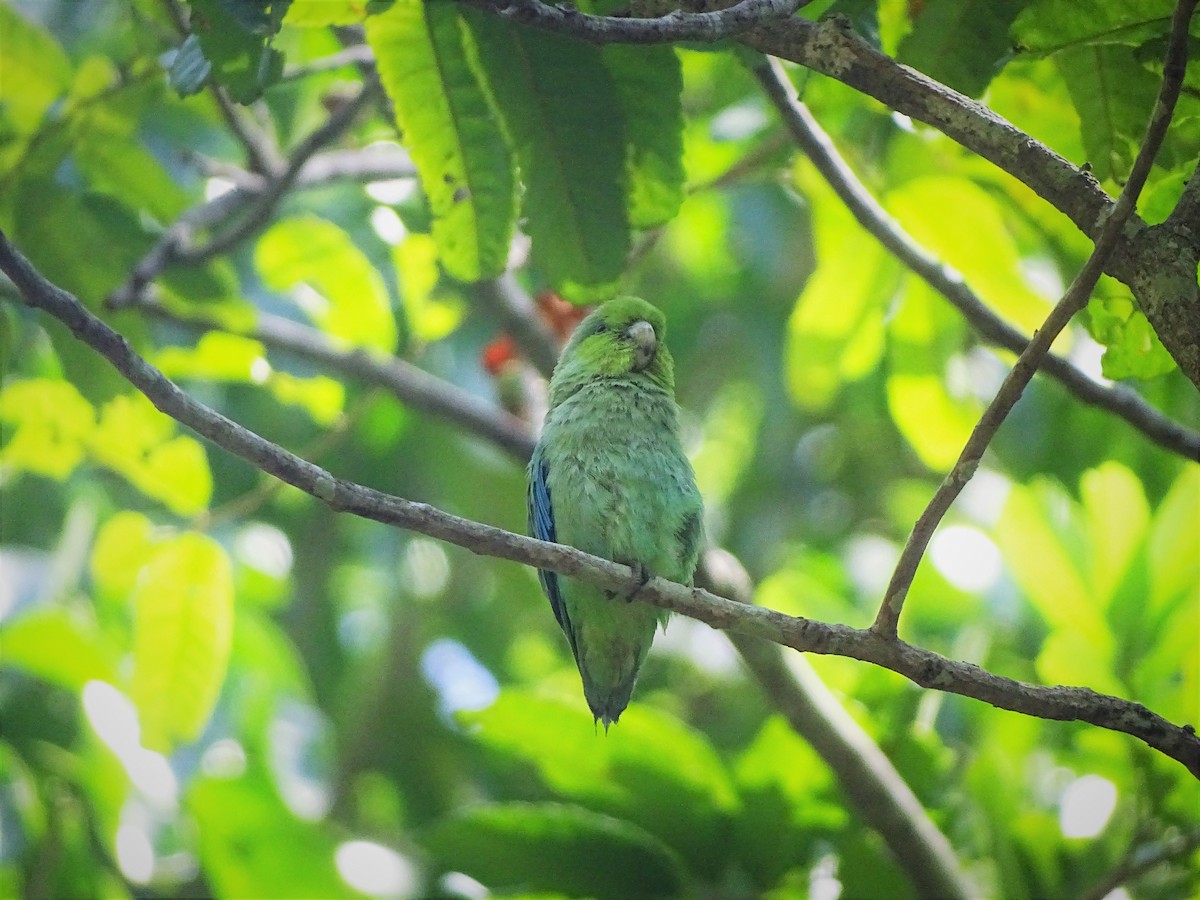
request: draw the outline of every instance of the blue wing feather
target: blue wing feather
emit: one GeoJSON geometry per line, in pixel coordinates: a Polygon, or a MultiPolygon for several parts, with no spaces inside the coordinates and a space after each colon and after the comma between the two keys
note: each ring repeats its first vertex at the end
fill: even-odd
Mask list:
{"type": "MultiPolygon", "coordinates": [[[[548,464],[543,460],[539,447],[535,452],[531,463],[527,501],[528,507],[529,528],[533,536],[541,540],[558,543],[550,493],[548,485],[548,464]]],[[[557,622],[568,638],[573,654],[577,655],[575,638],[563,599],[558,574],[551,571],[539,569],[539,580],[548,598],[557,622]]]]}

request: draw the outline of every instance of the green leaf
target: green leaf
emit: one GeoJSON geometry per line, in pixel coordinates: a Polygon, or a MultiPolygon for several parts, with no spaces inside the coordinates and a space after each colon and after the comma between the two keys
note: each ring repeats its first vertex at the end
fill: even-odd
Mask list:
{"type": "Polygon", "coordinates": [[[284,19],[284,25],[302,27],[317,27],[353,25],[362,21],[368,13],[368,0],[293,0],[284,19]]]}
{"type": "Polygon", "coordinates": [[[1200,530],[1196,528],[1197,512],[1200,508],[1200,468],[1192,466],[1183,469],[1156,510],[1147,547],[1152,592],[1150,599],[1150,607],[1157,611],[1170,599],[1190,593],[1195,596],[1200,584],[1200,530]]]}
{"type": "Polygon", "coordinates": [[[4,621],[0,629],[0,644],[3,648],[0,666],[16,668],[41,679],[77,692],[90,680],[118,683],[118,652],[103,635],[95,623],[70,608],[39,609],[4,621]]]}
{"type": "Polygon", "coordinates": [[[616,290],[631,244],[628,211],[628,172],[627,145],[618,90],[599,47],[529,28],[518,28],[495,17],[474,13],[464,14],[474,36],[480,60],[516,148],[526,192],[524,202],[534,260],[547,280],[565,297],[578,303],[607,298],[616,290]]]}
{"type": "Polygon", "coordinates": [[[954,464],[982,411],[982,403],[970,393],[968,384],[952,384],[950,363],[964,341],[963,325],[954,312],[925,282],[909,277],[907,289],[889,324],[887,397],[890,414],[898,429],[925,464],[935,471],[945,471],[954,464]]]}
{"type": "Polygon", "coordinates": [[[829,408],[843,383],[859,379],[877,368],[884,348],[884,312],[901,279],[899,265],[858,224],[806,161],[796,169],[797,182],[811,203],[817,268],[806,284],[788,321],[787,346],[787,382],[793,400],[806,410],[821,411],[829,408]]]}
{"type": "Polygon", "coordinates": [[[1139,45],[1151,37],[1169,32],[1171,16],[1175,5],[1174,0],[1126,0],[1116,3],[1105,0],[1032,0],[1016,19],[1011,34],[1023,52],[1051,53],[1064,48],[1087,44],[1117,44],[1139,45]]]}
{"type": "Polygon", "coordinates": [[[669,850],[635,825],[578,807],[555,804],[506,803],[473,807],[440,822],[429,833],[424,843],[442,867],[466,873],[497,892],[552,892],[569,896],[610,898],[679,896],[685,889],[684,874],[669,850]]]}
{"type": "Polygon", "coordinates": [[[665,224],[677,215],[684,198],[682,71],[676,51],[670,46],[648,47],[612,44],[601,48],[601,57],[613,80],[623,114],[629,185],[629,224],[635,229],[649,229],[665,224]]]}
{"type": "Polygon", "coordinates": [[[457,328],[463,317],[464,305],[459,297],[442,298],[435,293],[438,281],[437,248],[434,240],[428,234],[412,233],[392,248],[393,260],[400,277],[402,303],[409,332],[420,342],[433,342],[446,337],[457,328]]]}
{"type": "Polygon", "coordinates": [[[274,290],[284,291],[302,284],[305,289],[294,291],[292,296],[315,324],[332,336],[350,344],[391,352],[396,346],[397,332],[388,294],[382,278],[348,234],[332,223],[312,215],[278,221],[260,239],[255,250],[255,263],[265,283],[274,290]]]}
{"type": "Polygon", "coordinates": [[[1080,118],[1083,144],[1095,176],[1100,180],[1124,178],[1132,165],[1155,103],[1160,79],[1137,63],[1133,48],[1112,44],[1068,48],[1054,56],[1080,118]]]}
{"type": "Polygon", "coordinates": [[[1178,369],[1178,365],[1162,345],[1157,335],[1143,313],[1138,309],[1128,288],[1105,276],[1089,303],[1085,320],[1090,334],[1106,348],[1101,361],[1104,376],[1111,379],[1134,378],[1151,379],[1178,369]]]}
{"type": "Polygon", "coordinates": [[[7,140],[0,139],[0,174],[5,173],[21,151],[23,144],[12,140],[18,135],[29,135],[37,129],[47,110],[66,90],[71,76],[71,65],[64,51],[50,34],[24,17],[10,4],[0,5],[0,34],[4,43],[0,58],[0,86],[4,87],[0,100],[0,132],[7,140]]]}
{"type": "Polygon", "coordinates": [[[1142,546],[1150,521],[1150,510],[1141,482],[1134,473],[1120,463],[1110,461],[1084,473],[1080,484],[1086,533],[1089,541],[1091,562],[1089,578],[1092,590],[1092,602],[1102,608],[1106,608],[1142,546]]]}
{"type": "Polygon", "coordinates": [[[1075,632],[1092,647],[1092,654],[1108,660],[1112,657],[1113,639],[1104,622],[1103,608],[1090,593],[1086,577],[1089,551],[1077,507],[1056,488],[1047,483],[1038,483],[1031,487],[1014,485],[996,527],[996,539],[1015,581],[1052,630],[1068,633],[1075,632]]]}
{"type": "Polygon", "coordinates": [[[381,80],[393,103],[399,128],[416,166],[434,216],[432,233],[447,273],[462,281],[475,281],[500,274],[506,265],[516,217],[516,186],[511,151],[493,106],[468,63],[457,4],[399,0],[388,12],[366,20],[366,35],[375,53],[381,80]]]}
{"type": "Polygon", "coordinates": [[[277,32],[291,0],[270,0],[266,2],[249,2],[245,0],[189,0],[192,7],[192,28],[211,67],[211,76],[227,90],[232,98],[241,103],[249,103],[261,96],[264,89],[277,81],[282,73],[283,55],[270,46],[270,40],[277,32]]]}
{"type": "Polygon", "coordinates": [[[140,570],[148,563],[160,541],[153,523],[142,514],[131,511],[121,511],[109,518],[98,532],[90,560],[90,573],[98,593],[123,600],[132,596],[140,570]]]}
{"type": "Polygon", "coordinates": [[[308,378],[301,378],[286,372],[272,371],[266,382],[267,387],[280,402],[301,407],[318,425],[331,426],[343,412],[345,397],[345,388],[342,382],[325,376],[315,376],[308,378]]]}
{"type": "Polygon", "coordinates": [[[228,664],[233,623],[233,589],[231,565],[223,549],[213,540],[197,533],[186,533],[162,545],[140,576],[132,599],[135,615],[132,697],[139,711],[145,747],[164,750],[199,736],[216,702],[228,664]]]}
{"type": "Polygon", "coordinates": [[[913,30],[900,42],[897,59],[967,95],[977,97],[983,93],[991,79],[1011,56],[1012,50],[1007,30],[1028,0],[926,0],[915,20],[913,30]]]}
{"type": "Polygon", "coordinates": [[[8,439],[0,450],[0,467],[32,472],[61,480],[66,478],[84,457],[88,440],[95,427],[95,411],[70,382],[56,379],[28,379],[9,382],[0,391],[0,420],[10,427],[5,429],[8,439]]]}
{"type": "Polygon", "coordinates": [[[545,784],[561,796],[587,802],[589,806],[632,821],[677,850],[701,869],[713,866],[729,850],[723,841],[726,820],[737,808],[737,799],[724,767],[706,740],[681,722],[644,706],[628,709],[610,735],[597,737],[592,718],[580,704],[554,700],[523,691],[505,690],[490,708],[460,715],[473,730],[475,740],[495,751],[533,763],[545,784]]]}
{"type": "Polygon", "coordinates": [[[119,473],[146,495],[158,500],[179,515],[193,515],[206,508],[212,494],[212,477],[203,447],[195,438],[176,435],[174,421],[160,412],[141,394],[117,396],[101,409],[100,420],[89,441],[89,448],[94,459],[119,473]]]}
{"type": "Polygon", "coordinates": [[[299,821],[283,803],[266,773],[254,768],[238,779],[195,778],[185,803],[196,822],[199,854],[204,874],[217,896],[236,897],[345,898],[362,896],[350,889],[339,876],[335,865],[336,840],[323,825],[299,821]]]}
{"type": "Polygon", "coordinates": [[[204,334],[193,348],[165,347],[152,360],[162,373],[172,379],[196,379],[214,381],[252,382],[262,380],[261,376],[269,370],[263,345],[259,341],[226,332],[212,331],[204,334]]]}
{"type": "Polygon", "coordinates": [[[906,182],[887,194],[884,205],[911,236],[940,260],[957,270],[986,303],[1012,323],[1029,332],[1039,328],[1052,307],[1049,300],[1032,287],[1022,275],[1021,255],[998,201],[994,196],[967,178],[941,175],[920,177],[906,182]]]}

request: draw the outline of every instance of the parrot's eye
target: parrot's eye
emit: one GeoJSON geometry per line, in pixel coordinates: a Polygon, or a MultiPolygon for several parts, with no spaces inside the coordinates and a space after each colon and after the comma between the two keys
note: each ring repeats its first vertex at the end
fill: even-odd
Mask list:
{"type": "Polygon", "coordinates": [[[595,326],[594,330],[594,334],[600,334],[604,333],[608,331],[608,327],[606,323],[600,322],[595,326]]]}

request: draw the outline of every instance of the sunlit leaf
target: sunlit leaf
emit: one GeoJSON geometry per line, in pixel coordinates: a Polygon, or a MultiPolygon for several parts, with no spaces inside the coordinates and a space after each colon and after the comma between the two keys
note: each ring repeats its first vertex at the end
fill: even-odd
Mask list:
{"type": "Polygon", "coordinates": [[[788,323],[787,358],[788,387],[794,402],[812,411],[828,408],[843,383],[860,378],[877,368],[884,346],[883,316],[900,280],[900,268],[894,259],[854,221],[848,211],[806,164],[797,167],[797,180],[812,202],[817,269],[807,282],[788,323]]]}
{"type": "Polygon", "coordinates": [[[1035,290],[1022,275],[1021,257],[997,200],[980,186],[964,177],[926,176],[906,182],[888,193],[885,199],[887,209],[916,241],[962,275],[970,287],[991,307],[1011,322],[1030,332],[1039,327],[1050,309],[1048,299],[1035,290]]]}
{"type": "Polygon", "coordinates": [[[614,292],[631,244],[627,208],[628,178],[625,136],[617,88],[597,46],[534,29],[516,27],[494,16],[467,15],[482,64],[516,148],[526,192],[523,201],[536,264],[564,297],[580,302],[601,299],[614,292]]]}
{"type": "Polygon", "coordinates": [[[371,347],[390,352],[396,346],[397,332],[386,288],[380,275],[344,231],[332,223],[312,215],[278,221],[260,238],[255,251],[256,266],[267,285],[278,292],[294,288],[293,296],[316,325],[331,335],[356,346],[371,347]]]}
{"type": "Polygon", "coordinates": [[[1135,555],[1139,552],[1150,521],[1150,511],[1141,482],[1130,470],[1116,462],[1108,462],[1083,474],[1080,485],[1091,560],[1090,580],[1093,602],[1103,609],[1108,604],[1135,555]]]}
{"type": "Polygon", "coordinates": [[[345,387],[340,381],[324,376],[301,378],[288,373],[275,371],[268,378],[266,384],[271,393],[283,403],[298,406],[305,410],[315,423],[326,426],[333,424],[342,413],[345,397],[345,387]]]}
{"type": "Polygon", "coordinates": [[[926,284],[910,279],[905,293],[889,324],[889,374],[887,380],[888,408],[897,427],[925,464],[936,471],[947,470],[954,464],[978,419],[983,406],[979,400],[968,393],[966,385],[958,385],[959,395],[951,393],[950,364],[962,336],[962,324],[926,284]]]}
{"type": "Polygon", "coordinates": [[[468,63],[459,10],[455,4],[399,0],[387,12],[366,21],[366,37],[374,50],[381,80],[392,100],[401,132],[417,169],[434,215],[433,234],[445,269],[454,277],[467,282],[498,275],[505,267],[516,218],[516,190],[514,168],[507,141],[491,102],[468,63]]]}
{"type": "Polygon", "coordinates": [[[1196,527],[1200,501],[1200,468],[1190,466],[1184,468],[1156,510],[1147,546],[1147,552],[1150,560],[1151,598],[1152,606],[1158,608],[1169,599],[1189,593],[1200,604],[1200,530],[1196,527]]]}
{"type": "Polygon", "coordinates": [[[7,441],[0,449],[0,465],[60,479],[66,478],[84,457],[87,442],[95,426],[95,411],[70,382],[51,379],[28,379],[9,382],[0,391],[0,420],[8,426],[5,430],[7,441]]]}
{"type": "Polygon", "coordinates": [[[30,675],[77,692],[90,680],[117,682],[118,648],[113,647],[94,622],[73,610],[61,607],[35,610],[4,622],[0,627],[0,668],[13,667],[30,675]]]}
{"type": "Polygon", "coordinates": [[[444,338],[457,328],[463,316],[464,306],[460,299],[438,296],[435,292],[438,280],[436,245],[429,235],[413,233],[393,247],[393,258],[401,280],[402,302],[409,331],[418,341],[431,342],[444,338]]]}
{"type": "Polygon", "coordinates": [[[89,450],[96,461],[118,472],[144,493],[181,515],[194,515],[206,507],[212,494],[212,477],[203,447],[196,439],[185,435],[177,435],[174,421],[160,412],[141,394],[118,396],[101,408],[99,424],[90,437],[89,450]]]}
{"type": "Polygon", "coordinates": [[[26,144],[17,137],[28,135],[36,129],[48,108],[67,88],[71,73],[70,62],[62,48],[50,34],[21,14],[10,4],[0,5],[0,31],[4,46],[0,54],[0,83],[3,87],[3,96],[0,100],[0,175],[5,174],[24,150],[26,144]]]}
{"type": "Polygon", "coordinates": [[[499,893],[517,890],[603,898],[678,896],[685,887],[684,875],[676,859],[666,847],[634,825],[581,807],[556,804],[507,803],[473,807],[435,825],[426,842],[442,866],[466,873],[499,893]]]}
{"type": "Polygon", "coordinates": [[[1109,379],[1135,378],[1150,379],[1174,370],[1179,366],[1162,345],[1156,333],[1142,312],[1138,309],[1128,289],[1105,278],[1088,306],[1086,321],[1091,335],[1106,348],[1101,362],[1103,374],[1109,379]]]}
{"type": "Polygon", "coordinates": [[[234,616],[232,574],[229,559],[218,543],[198,533],[185,533],[161,546],[143,572],[132,597],[135,616],[132,694],[139,711],[145,746],[164,750],[197,737],[209,718],[226,674],[234,616]]]}
{"type": "Polygon", "coordinates": [[[284,20],[284,25],[302,27],[322,27],[332,25],[351,25],[361,22],[367,15],[368,0],[292,0],[284,20]]]}
{"type": "Polygon", "coordinates": [[[90,574],[99,593],[115,598],[126,599],[132,594],[140,572],[149,561],[160,539],[154,533],[155,525],[141,513],[125,510],[116,513],[103,524],[97,534],[90,561],[90,574]]]}
{"type": "Polygon", "coordinates": [[[259,341],[221,331],[205,332],[193,348],[177,347],[165,347],[155,356],[154,362],[163,374],[172,379],[199,379],[213,381],[257,381],[256,371],[267,371],[264,346],[259,341]]]}

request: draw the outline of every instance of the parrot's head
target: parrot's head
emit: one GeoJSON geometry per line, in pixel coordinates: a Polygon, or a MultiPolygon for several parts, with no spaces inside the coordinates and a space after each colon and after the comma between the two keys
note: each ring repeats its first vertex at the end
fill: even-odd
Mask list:
{"type": "Polygon", "coordinates": [[[556,368],[552,382],[552,403],[556,403],[586,383],[598,379],[623,378],[642,378],[673,394],[674,385],[673,362],[665,343],[665,318],[658,309],[640,298],[625,296],[604,303],[584,319],[573,333],[556,368]]]}

